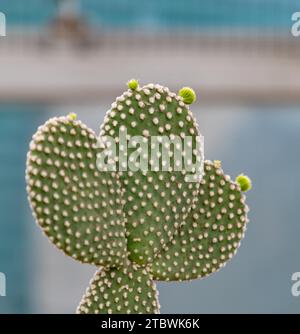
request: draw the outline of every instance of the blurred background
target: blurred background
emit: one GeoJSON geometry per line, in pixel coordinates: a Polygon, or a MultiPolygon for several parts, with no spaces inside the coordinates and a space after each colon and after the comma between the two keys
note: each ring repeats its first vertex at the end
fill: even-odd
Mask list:
{"type": "Polygon", "coordinates": [[[162,313],[299,313],[300,299],[291,295],[291,274],[300,270],[299,252],[300,244],[299,200],[297,191],[300,166],[299,144],[300,140],[300,38],[291,36],[292,14],[300,9],[298,0],[95,0],[0,0],[0,10],[7,15],[7,37],[0,38],[0,272],[5,273],[7,281],[7,297],[0,297],[0,313],[73,313],[94,272],[94,267],[77,263],[54,248],[35,225],[27,202],[24,177],[26,154],[31,137],[37,127],[50,117],[76,112],[79,118],[97,131],[110,104],[126,88],[125,83],[134,76],[143,84],[151,82],[167,85],[176,92],[183,86],[188,85],[195,88],[199,99],[192,107],[205,139],[206,158],[222,160],[224,170],[233,177],[242,171],[252,177],[253,189],[247,197],[251,211],[247,234],[238,253],[228,265],[217,274],[203,280],[183,283],[158,283],[162,313]]]}

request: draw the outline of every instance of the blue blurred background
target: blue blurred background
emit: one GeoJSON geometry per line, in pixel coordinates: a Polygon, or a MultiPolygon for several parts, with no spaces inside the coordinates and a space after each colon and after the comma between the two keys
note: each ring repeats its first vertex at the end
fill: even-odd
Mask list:
{"type": "Polygon", "coordinates": [[[224,269],[207,279],[182,283],[158,283],[162,313],[299,313],[300,299],[291,295],[291,274],[300,270],[300,225],[298,213],[299,200],[297,192],[300,163],[299,149],[300,137],[300,91],[299,70],[300,40],[291,35],[291,13],[300,10],[300,2],[295,0],[151,0],[86,0],[82,1],[20,0],[0,0],[0,10],[7,16],[7,37],[0,38],[0,272],[5,273],[7,281],[7,297],[0,297],[0,313],[73,313],[96,268],[80,264],[66,257],[52,246],[36,227],[27,202],[24,179],[26,155],[30,140],[37,127],[52,116],[76,112],[79,118],[97,131],[110,104],[125,88],[126,81],[132,77],[140,78],[141,83],[156,82],[167,85],[176,91],[185,85],[190,85],[198,92],[199,100],[192,107],[205,139],[206,158],[222,160],[224,170],[234,177],[242,171],[251,176],[254,187],[247,197],[250,208],[250,222],[246,236],[238,253],[224,269]]]}

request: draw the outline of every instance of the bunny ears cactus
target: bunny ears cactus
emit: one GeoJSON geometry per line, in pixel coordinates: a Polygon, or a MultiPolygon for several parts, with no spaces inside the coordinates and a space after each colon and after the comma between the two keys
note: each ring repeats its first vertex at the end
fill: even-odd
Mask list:
{"type": "Polygon", "coordinates": [[[205,277],[221,268],[234,255],[244,236],[247,222],[247,207],[242,192],[251,189],[251,181],[244,175],[239,175],[235,182],[223,173],[220,162],[204,161],[203,147],[198,125],[188,106],[196,100],[196,94],[192,89],[185,87],[177,95],[164,86],[150,84],[140,88],[138,80],[130,80],[126,91],[113,103],[105,118],[98,136],[78,119],[75,114],[51,119],[41,126],[33,137],[28,155],[26,174],[28,196],[36,220],[51,242],[66,254],[81,262],[93,264],[100,268],[92,280],[77,310],[78,313],[159,313],[158,293],[154,281],[188,280],[205,277]],[[180,146],[178,139],[190,139],[186,147],[192,147],[190,157],[186,152],[180,157],[171,149],[170,142],[159,141],[148,146],[142,146],[151,138],[170,138],[172,147],[180,146]],[[105,151],[108,156],[109,164],[116,167],[107,171],[104,160],[99,159],[105,151]],[[152,156],[152,149],[160,160],[158,164],[152,156]],[[143,168],[137,168],[142,159],[146,161],[143,168]],[[119,159],[122,152],[126,159],[119,159]],[[111,139],[117,144],[111,147],[111,139]],[[125,143],[121,140],[124,135],[125,143]],[[184,167],[180,162],[185,161],[184,167]]]}

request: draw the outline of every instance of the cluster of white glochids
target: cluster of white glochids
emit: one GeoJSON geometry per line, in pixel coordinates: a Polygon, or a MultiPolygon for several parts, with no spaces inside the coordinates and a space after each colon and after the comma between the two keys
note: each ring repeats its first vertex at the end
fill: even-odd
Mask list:
{"type": "Polygon", "coordinates": [[[248,208],[245,203],[245,197],[241,192],[240,186],[235,182],[231,181],[229,176],[224,174],[218,162],[216,163],[205,161],[205,175],[201,185],[197,203],[194,203],[189,218],[188,223],[179,230],[178,234],[163,252],[160,253],[153,265],[153,271],[154,279],[161,280],[189,280],[204,277],[220,269],[236,252],[244,235],[246,229],[248,208]]]}
{"type": "MultiPolygon", "coordinates": [[[[240,175],[234,182],[222,172],[220,161],[211,162],[203,160],[203,146],[196,146],[199,135],[198,125],[187,105],[195,100],[195,93],[186,87],[180,91],[181,96],[171,93],[167,88],[157,85],[148,85],[141,88],[134,79],[128,85],[130,89],[117,99],[106,116],[100,134],[101,144],[93,131],[76,119],[76,115],[51,119],[42,126],[33,137],[27,159],[26,179],[29,198],[36,220],[50,240],[63,252],[79,261],[101,267],[91,282],[77,310],[78,313],[159,313],[158,295],[154,281],[187,280],[204,277],[218,270],[234,255],[243,237],[247,222],[247,207],[242,192],[251,188],[251,181],[244,175],[240,175]],[[186,182],[187,166],[179,171],[173,169],[178,157],[171,153],[170,146],[165,147],[171,166],[167,171],[155,170],[124,170],[122,162],[115,158],[118,167],[116,171],[103,171],[97,163],[99,155],[108,147],[107,137],[112,136],[117,144],[117,151],[125,150],[119,136],[126,130],[127,156],[137,149],[127,145],[134,136],[142,136],[146,139],[155,136],[163,136],[184,138],[191,136],[194,149],[188,165],[198,160],[203,162],[203,170],[191,170],[202,181],[196,182],[186,182]]],[[[149,167],[154,162],[150,158],[149,167]]]]}
{"type": "Polygon", "coordinates": [[[192,113],[184,102],[182,97],[170,92],[168,88],[158,85],[149,84],[143,87],[136,86],[134,90],[129,89],[116,99],[107,113],[99,133],[104,145],[108,143],[107,138],[112,136],[117,143],[117,152],[125,150],[129,159],[131,154],[136,154],[136,150],[141,148],[144,142],[148,144],[141,152],[148,157],[147,170],[123,171],[122,161],[117,160],[120,179],[124,193],[124,214],[125,212],[129,256],[132,261],[142,264],[150,263],[156,254],[160,252],[171,240],[177,229],[185,223],[199,189],[199,182],[186,182],[185,178],[188,172],[200,179],[203,159],[203,149],[199,142],[201,139],[197,123],[192,113]],[[183,144],[184,138],[188,139],[185,144],[190,146],[191,157],[186,157],[185,162],[180,170],[174,170],[175,166],[182,163],[182,159],[187,152],[187,148],[183,144]],[[183,149],[183,156],[176,156],[170,144],[179,144],[183,149]],[[140,146],[135,146],[134,139],[140,136],[143,140],[140,146]],[[168,166],[167,171],[162,171],[164,164],[168,166]],[[126,140],[125,144],[120,138],[124,136],[126,140]],[[165,143],[162,138],[171,139],[165,143]],[[155,148],[154,138],[158,139],[155,148]],[[194,167],[196,163],[198,162],[198,170],[194,167]],[[155,149],[156,156],[151,155],[155,149]],[[157,169],[152,168],[156,164],[157,169]]]}
{"type": "Polygon", "coordinates": [[[149,267],[140,267],[136,265],[130,265],[132,266],[122,268],[121,270],[114,269],[109,271],[105,270],[98,271],[93,278],[86,293],[77,309],[77,313],[84,313],[82,314],[92,313],[96,314],[101,313],[106,313],[110,314],[117,313],[127,314],[134,313],[159,313],[160,307],[158,299],[158,292],[155,283],[153,282],[149,267]]]}

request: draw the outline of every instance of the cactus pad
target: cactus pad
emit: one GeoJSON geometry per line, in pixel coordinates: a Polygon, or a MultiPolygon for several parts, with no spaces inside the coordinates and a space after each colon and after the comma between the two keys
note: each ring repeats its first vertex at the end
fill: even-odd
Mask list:
{"type": "Polygon", "coordinates": [[[185,87],[176,95],[163,86],[150,84],[141,88],[136,80],[130,80],[127,89],[112,105],[106,116],[97,139],[95,133],[77,119],[75,114],[51,119],[41,126],[33,137],[27,159],[26,177],[29,200],[37,222],[53,244],[66,254],[79,261],[101,267],[94,276],[76,312],[81,314],[92,313],[159,313],[158,294],[154,280],[171,281],[189,280],[204,277],[219,270],[235,254],[246,229],[248,208],[243,193],[251,188],[251,180],[242,174],[237,177],[235,182],[223,173],[220,161],[204,162],[202,141],[197,124],[188,106],[196,100],[196,94],[191,88],[185,87]]]}
{"type": "Polygon", "coordinates": [[[245,204],[245,200],[244,196],[241,192],[240,185],[230,180],[229,175],[224,175],[219,162],[214,163],[207,161],[205,163],[205,175],[201,183],[200,191],[198,199],[198,203],[194,203],[192,210],[189,217],[189,222],[179,230],[178,234],[163,252],[159,254],[152,267],[152,272],[155,280],[189,280],[204,277],[220,269],[236,252],[241,240],[243,239],[247,221],[247,214],[248,208],[245,204]]]}
{"type": "Polygon", "coordinates": [[[122,265],[126,257],[126,246],[124,217],[121,205],[121,191],[120,184],[115,175],[110,173],[101,173],[96,169],[97,141],[95,134],[83,124],[71,116],[51,119],[38,129],[31,143],[27,163],[27,179],[29,199],[37,221],[51,241],[60,249],[77,260],[103,266],[112,266],[122,265]]]}
{"type": "Polygon", "coordinates": [[[138,267],[138,266],[129,264],[129,266],[120,269],[102,270],[96,273],[90,284],[77,310],[77,313],[89,313],[115,314],[119,313],[123,314],[130,313],[141,313],[145,314],[150,313],[159,313],[158,292],[150,274],[149,268],[138,267]]]}
{"type": "MultiPolygon", "coordinates": [[[[145,170],[129,171],[124,170],[120,172],[120,179],[124,193],[124,208],[128,241],[129,259],[137,263],[142,264],[151,262],[156,254],[162,250],[172,238],[178,228],[185,223],[186,219],[198,192],[200,182],[186,182],[187,173],[196,180],[201,178],[201,160],[203,163],[203,153],[200,141],[198,126],[191,112],[180,96],[170,92],[168,88],[157,85],[147,85],[141,88],[134,86],[129,82],[130,89],[116,100],[107,114],[101,129],[100,136],[106,144],[108,135],[119,141],[123,131],[127,134],[128,158],[142,146],[130,147],[134,140],[138,141],[137,136],[143,137],[143,141],[148,143],[148,162],[145,170]],[[187,171],[182,159],[177,159],[173,145],[179,137],[181,142],[188,135],[193,149],[189,163],[194,163],[198,161],[200,168],[191,172],[187,171]],[[163,137],[174,139],[170,146],[164,147],[158,143],[160,160],[156,170],[153,160],[158,158],[151,156],[152,138],[163,137]],[[180,171],[175,170],[180,162],[183,166],[180,171]],[[164,165],[167,160],[169,161],[167,170],[163,170],[164,165]]],[[[124,167],[122,162],[118,160],[118,171],[124,167]]],[[[117,152],[122,151],[124,144],[117,146],[117,152]]],[[[147,147],[142,153],[147,152],[147,147]]]]}

